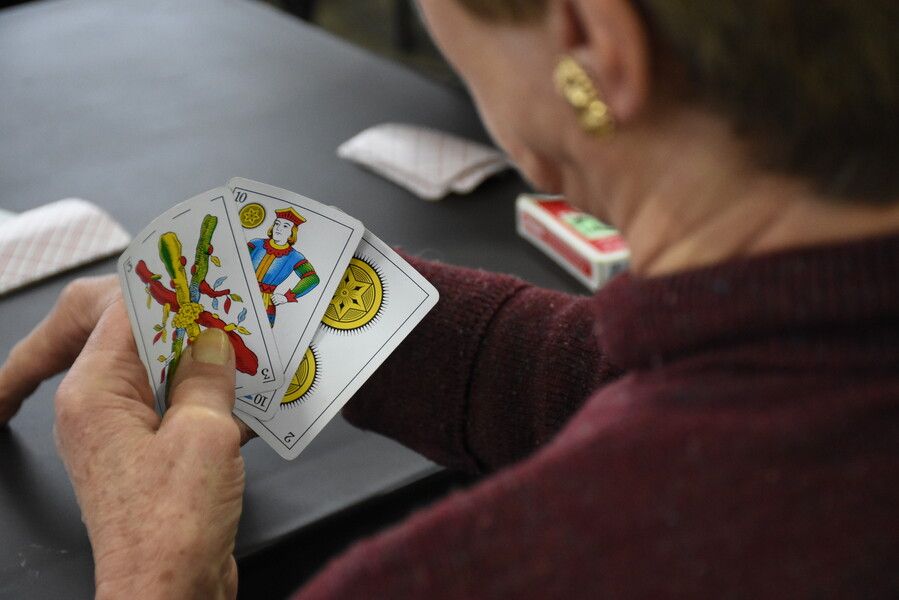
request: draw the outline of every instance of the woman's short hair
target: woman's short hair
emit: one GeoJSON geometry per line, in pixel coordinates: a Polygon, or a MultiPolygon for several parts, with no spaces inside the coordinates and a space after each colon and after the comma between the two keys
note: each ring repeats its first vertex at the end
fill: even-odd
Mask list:
{"type": "MultiPolygon", "coordinates": [[[[687,94],[726,116],[755,148],[755,157],[768,168],[806,176],[825,194],[876,201],[894,201],[899,195],[899,47],[899,1],[890,0],[632,0],[644,20],[656,50],[672,53],[687,73],[687,94]]],[[[457,0],[474,14],[486,20],[520,22],[538,19],[545,11],[548,0],[457,0]]]]}

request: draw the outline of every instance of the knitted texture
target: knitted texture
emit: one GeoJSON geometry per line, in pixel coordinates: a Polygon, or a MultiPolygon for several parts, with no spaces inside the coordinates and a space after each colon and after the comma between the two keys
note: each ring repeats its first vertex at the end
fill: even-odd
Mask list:
{"type": "Polygon", "coordinates": [[[419,261],[414,264],[440,289],[441,303],[349,404],[345,413],[354,423],[389,435],[445,465],[493,473],[472,489],[457,493],[385,533],[355,545],[300,592],[298,598],[476,598],[843,597],[894,598],[899,591],[899,236],[787,251],[660,278],[618,277],[593,298],[573,297],[528,286],[513,278],[419,261]]]}

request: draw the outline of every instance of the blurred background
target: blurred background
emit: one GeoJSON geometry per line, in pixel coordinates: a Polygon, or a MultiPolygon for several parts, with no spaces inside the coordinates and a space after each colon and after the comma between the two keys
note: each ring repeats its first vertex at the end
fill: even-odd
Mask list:
{"type": "MultiPolygon", "coordinates": [[[[430,78],[461,88],[461,84],[431,42],[418,16],[413,0],[249,0],[263,3],[320,27],[339,37],[384,57],[406,65],[430,78]]],[[[23,4],[32,0],[0,0],[0,8],[23,4]]]]}
{"type": "Polygon", "coordinates": [[[257,0],[265,2],[316,25],[338,36],[378,54],[405,64],[429,77],[458,86],[461,84],[431,42],[418,16],[413,0],[257,0]]]}

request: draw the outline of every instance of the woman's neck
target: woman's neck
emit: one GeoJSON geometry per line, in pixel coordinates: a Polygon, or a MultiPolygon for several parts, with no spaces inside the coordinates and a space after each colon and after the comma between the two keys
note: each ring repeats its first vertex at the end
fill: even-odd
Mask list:
{"type": "Polygon", "coordinates": [[[881,206],[842,204],[838,201],[789,195],[784,188],[759,186],[768,192],[767,197],[753,194],[721,196],[719,206],[693,221],[678,221],[676,208],[680,203],[659,197],[650,199],[632,220],[622,225],[622,231],[632,250],[632,271],[643,276],[662,275],[727,261],[731,259],[798,247],[845,241],[899,232],[899,205],[881,206]]]}
{"type": "Polygon", "coordinates": [[[594,165],[607,165],[616,160],[614,180],[600,169],[578,168],[586,176],[576,186],[587,191],[588,198],[580,199],[579,203],[611,221],[621,232],[631,248],[631,271],[641,276],[654,276],[692,269],[737,258],[795,247],[823,244],[899,232],[899,203],[875,205],[817,195],[804,180],[750,167],[743,148],[732,139],[729,129],[714,117],[693,114],[682,126],[659,137],[657,128],[651,136],[638,134],[592,145],[594,165]]]}

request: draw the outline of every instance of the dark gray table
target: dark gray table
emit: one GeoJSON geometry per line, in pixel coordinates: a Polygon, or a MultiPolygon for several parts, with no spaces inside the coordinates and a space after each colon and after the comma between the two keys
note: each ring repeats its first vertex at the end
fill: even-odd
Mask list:
{"type": "MultiPolygon", "coordinates": [[[[233,0],[68,0],[27,5],[0,12],[0,207],[19,212],[69,195],[86,198],[102,206],[134,233],[170,205],[240,175],[285,187],[344,209],[388,242],[432,258],[518,274],[539,284],[579,291],[568,277],[514,235],[512,206],[515,195],[525,187],[513,174],[493,180],[468,197],[453,197],[437,204],[425,203],[389,183],[334,157],[337,145],[365,127],[385,121],[404,121],[437,127],[480,140],[486,137],[466,96],[350,46],[258,3],[233,0]]],[[[70,487],[52,444],[52,399],[59,377],[44,384],[0,438],[0,597],[88,597],[92,592],[91,552],[70,487]]],[[[245,447],[248,482],[236,553],[245,557],[328,516],[406,485],[436,471],[436,467],[418,455],[376,435],[355,430],[338,417],[295,462],[284,462],[261,442],[245,447]]],[[[0,299],[0,358],[48,311],[65,283],[78,275],[113,272],[112,259],[0,299]]]]}

